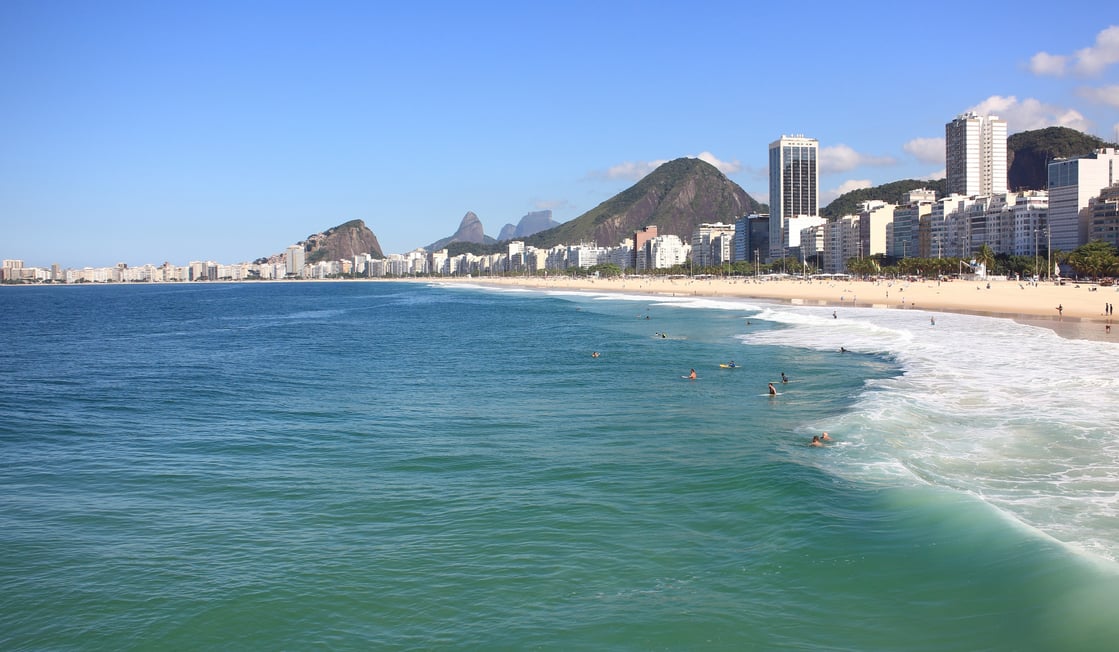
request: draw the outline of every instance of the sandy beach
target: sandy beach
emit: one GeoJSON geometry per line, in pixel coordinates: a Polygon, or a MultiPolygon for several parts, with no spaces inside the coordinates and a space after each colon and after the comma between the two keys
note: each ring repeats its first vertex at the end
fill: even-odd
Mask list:
{"type": "Polygon", "coordinates": [[[1069,281],[1064,285],[1048,282],[1037,283],[998,280],[986,281],[825,280],[809,279],[760,280],[734,278],[710,279],[643,277],[585,279],[552,276],[544,277],[481,277],[452,279],[458,282],[542,289],[562,289],[659,294],[673,296],[737,297],[776,300],[795,304],[832,306],[836,309],[870,307],[964,313],[1010,318],[1020,322],[1051,328],[1064,337],[1119,342],[1119,327],[1114,334],[1106,332],[1111,318],[1105,314],[1105,306],[1119,301],[1119,287],[1105,287],[1069,281]]]}

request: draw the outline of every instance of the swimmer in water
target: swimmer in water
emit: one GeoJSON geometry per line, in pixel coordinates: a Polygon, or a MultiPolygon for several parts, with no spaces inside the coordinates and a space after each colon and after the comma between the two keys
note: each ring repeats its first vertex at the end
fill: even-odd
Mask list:
{"type": "Polygon", "coordinates": [[[784,372],[781,372],[781,381],[783,384],[787,384],[789,382],[788,378],[784,372]]]}
{"type": "Polygon", "coordinates": [[[769,383],[768,384],[768,393],[772,396],[777,395],[777,391],[772,382],[771,382],[769,383]]]}
{"type": "Polygon", "coordinates": [[[693,367],[690,371],[688,378],[693,380],[697,378],[696,370],[693,367]]]}
{"type": "Polygon", "coordinates": [[[823,441],[832,441],[832,440],[826,431],[822,433],[822,436],[820,436],[820,440],[823,441]]]}
{"type": "Polygon", "coordinates": [[[819,436],[814,436],[809,446],[814,447],[821,447],[824,445],[821,440],[819,436]]]}

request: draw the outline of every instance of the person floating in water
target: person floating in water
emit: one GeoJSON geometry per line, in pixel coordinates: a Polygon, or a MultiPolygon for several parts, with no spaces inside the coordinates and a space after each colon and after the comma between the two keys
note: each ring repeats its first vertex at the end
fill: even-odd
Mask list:
{"type": "Polygon", "coordinates": [[[830,441],[832,440],[826,431],[822,433],[822,435],[818,438],[822,441],[827,442],[825,441],[830,441]]]}
{"type": "Polygon", "coordinates": [[[600,357],[600,353],[597,351],[592,352],[592,358],[596,358],[600,357]]]}
{"type": "Polygon", "coordinates": [[[781,381],[784,385],[785,384],[789,382],[788,378],[784,372],[781,372],[781,381]]]}
{"type": "Polygon", "coordinates": [[[935,317],[930,316],[930,325],[935,325],[935,317]]]}
{"type": "Polygon", "coordinates": [[[768,391],[769,395],[773,396],[777,395],[777,391],[775,387],[771,381],[769,384],[768,382],[768,391]]]}
{"type": "Polygon", "coordinates": [[[809,446],[814,447],[821,447],[824,445],[819,436],[814,436],[809,446]]]}
{"type": "Polygon", "coordinates": [[[693,367],[690,371],[688,378],[693,380],[697,378],[697,374],[694,368],[693,367]]]}

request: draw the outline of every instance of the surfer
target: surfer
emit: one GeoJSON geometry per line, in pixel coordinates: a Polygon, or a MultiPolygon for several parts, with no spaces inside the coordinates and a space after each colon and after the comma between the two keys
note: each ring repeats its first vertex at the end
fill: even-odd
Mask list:
{"type": "Polygon", "coordinates": [[[819,436],[814,436],[809,446],[814,447],[821,447],[824,445],[819,436]]]}
{"type": "Polygon", "coordinates": [[[693,380],[697,378],[696,370],[693,367],[690,371],[688,378],[693,380]]]}
{"type": "Polygon", "coordinates": [[[785,373],[781,371],[781,382],[784,384],[788,384],[789,380],[785,373]]]}
{"type": "Polygon", "coordinates": [[[769,384],[768,382],[768,391],[769,395],[773,396],[777,395],[777,391],[775,387],[771,381],[769,384]]]}
{"type": "Polygon", "coordinates": [[[736,363],[732,360],[726,365],[730,368],[734,368],[736,367],[736,363]]]}
{"type": "Polygon", "coordinates": [[[840,352],[843,353],[845,353],[849,351],[845,348],[841,346],[840,352]]]}

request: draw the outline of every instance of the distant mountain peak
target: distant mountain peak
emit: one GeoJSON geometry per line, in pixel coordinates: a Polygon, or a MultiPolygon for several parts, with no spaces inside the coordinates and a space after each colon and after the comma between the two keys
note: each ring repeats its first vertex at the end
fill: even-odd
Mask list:
{"type": "Polygon", "coordinates": [[[660,234],[673,234],[688,241],[698,224],[716,222],[733,223],[737,218],[764,210],[763,206],[711,164],[696,158],[678,158],[663,164],[635,184],[575,219],[526,239],[526,243],[539,248],[593,241],[602,246],[613,246],[632,236],[635,231],[647,226],[657,226],[660,234]]]}
{"type": "Polygon", "coordinates": [[[427,246],[428,251],[436,251],[444,248],[448,245],[455,242],[481,244],[491,244],[495,241],[485,235],[483,226],[481,221],[473,211],[468,211],[463,217],[457,230],[453,235],[439,240],[427,246]]]}

